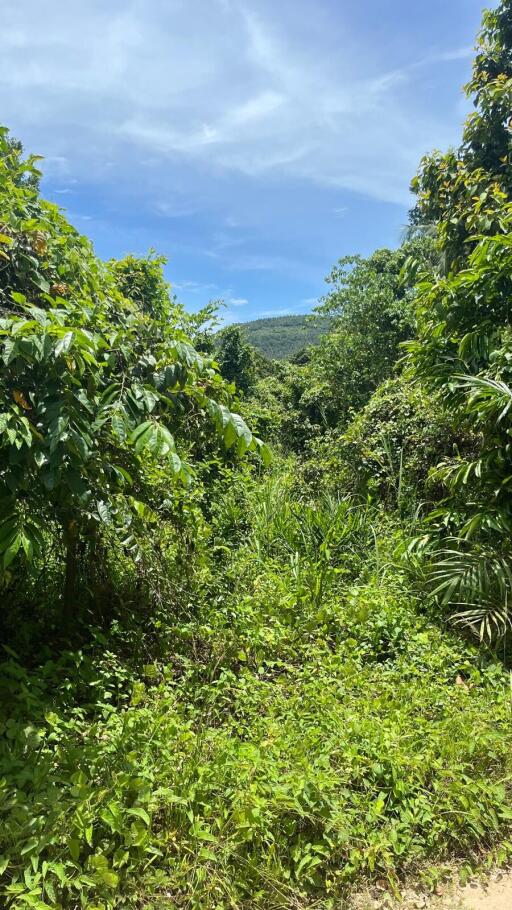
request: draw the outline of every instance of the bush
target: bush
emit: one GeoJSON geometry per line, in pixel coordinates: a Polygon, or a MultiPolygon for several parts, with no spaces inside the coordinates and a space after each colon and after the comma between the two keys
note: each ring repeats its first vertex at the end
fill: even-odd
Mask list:
{"type": "Polygon", "coordinates": [[[430,471],[444,458],[470,448],[474,441],[469,431],[460,422],[456,424],[452,415],[435,396],[427,394],[420,385],[399,377],[386,382],[375,393],[368,404],[353,420],[343,437],[340,457],[345,464],[344,478],[362,493],[375,495],[394,504],[439,497],[440,493],[429,480],[430,471]]]}

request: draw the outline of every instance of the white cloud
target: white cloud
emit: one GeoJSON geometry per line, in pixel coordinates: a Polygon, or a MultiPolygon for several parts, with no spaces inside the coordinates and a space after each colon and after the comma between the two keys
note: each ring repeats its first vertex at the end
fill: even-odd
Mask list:
{"type": "Polygon", "coordinates": [[[434,52],[426,57],[422,62],[423,64],[441,62],[451,62],[466,59],[471,59],[474,54],[474,50],[472,46],[466,46],[446,51],[434,52]]]}
{"type": "Polygon", "coordinates": [[[213,283],[203,283],[192,280],[182,280],[178,282],[172,282],[172,289],[175,291],[182,291],[194,294],[199,293],[203,294],[209,291],[213,291],[218,290],[216,285],[213,283]]]}
{"type": "Polygon", "coordinates": [[[226,301],[227,305],[240,306],[244,306],[248,304],[249,303],[248,299],[244,298],[231,298],[226,301]]]}
{"type": "Polygon", "coordinates": [[[186,199],[173,198],[173,199],[166,198],[157,200],[154,205],[154,209],[155,213],[167,218],[173,218],[186,217],[195,214],[197,210],[197,206],[186,199]]]}
{"type": "MultiPolygon", "coordinates": [[[[49,153],[45,170],[61,176],[73,173],[92,179],[115,167],[117,173],[131,167],[136,182],[154,174],[152,189],[162,216],[185,214],[191,209],[184,198],[180,205],[166,198],[166,189],[174,173],[193,165],[213,173],[232,172],[259,179],[276,176],[352,190],[380,200],[402,204],[409,202],[408,183],[421,154],[433,146],[448,145],[455,135],[429,110],[418,107],[414,84],[426,64],[464,58],[469,49],[441,50],[398,69],[366,72],[370,68],[351,51],[349,35],[338,59],[322,55],[322,48],[292,30],[289,7],[253,0],[245,5],[237,0],[157,0],[152,1],[53,0],[48,5],[35,0],[3,0],[0,39],[0,97],[3,118],[49,153]]],[[[315,6],[305,3],[304,16],[315,16],[315,6]]]]}

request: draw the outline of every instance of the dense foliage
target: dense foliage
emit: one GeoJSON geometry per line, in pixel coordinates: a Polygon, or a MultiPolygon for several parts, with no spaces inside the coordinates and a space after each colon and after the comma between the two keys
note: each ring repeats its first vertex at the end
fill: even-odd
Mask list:
{"type": "Polygon", "coordinates": [[[322,334],[329,330],[329,320],[324,318],[312,318],[308,316],[292,315],[256,319],[239,325],[249,343],[267,358],[277,360],[288,360],[305,348],[317,343],[322,334]]]}
{"type": "MultiPolygon", "coordinates": [[[[222,572],[212,548],[189,616],[169,615],[167,604],[139,630],[112,629],[107,640],[98,633],[96,649],[49,658],[36,670],[26,670],[8,656],[0,671],[6,737],[0,754],[5,782],[2,790],[4,897],[15,907],[57,906],[67,894],[67,905],[141,907],[227,907],[276,908],[304,906],[332,907],[351,884],[382,878],[392,894],[406,871],[421,874],[426,885],[435,885],[443,871],[434,865],[450,853],[470,855],[475,846],[498,844],[510,821],[510,700],[508,676],[498,664],[439,628],[422,610],[398,568],[386,567],[388,555],[375,546],[376,513],[346,500],[323,499],[313,506],[283,495],[290,478],[245,491],[251,502],[249,515],[241,505],[236,515],[230,491],[219,500],[212,524],[213,541],[223,541],[222,572]]],[[[182,591],[181,609],[191,592],[182,591]]]]}
{"type": "Polygon", "coordinates": [[[297,317],[285,325],[296,354],[283,362],[267,359],[250,344],[263,329],[268,357],[283,356],[282,322],[216,330],[215,304],[189,316],[172,294],[157,254],[102,263],[57,207],[40,198],[38,165],[5,130],[0,133],[0,583],[2,595],[0,682],[0,905],[7,910],[299,910],[335,910],[363,886],[398,898],[407,878],[434,889],[455,859],[464,878],[482,864],[507,863],[512,858],[512,737],[510,681],[512,354],[509,303],[512,297],[511,100],[512,0],[486,14],[469,92],[476,103],[458,150],[426,157],[413,184],[418,196],[407,237],[398,249],[342,259],[332,269],[316,326],[297,317]],[[273,445],[272,463],[260,436],[273,445]]]}
{"type": "Polygon", "coordinates": [[[415,320],[414,302],[415,284],[404,279],[403,267],[411,256],[426,266],[434,260],[435,252],[427,236],[405,242],[397,251],[379,250],[365,260],[360,257],[348,257],[340,261],[327,279],[332,288],[320,304],[319,311],[333,317],[333,327],[315,352],[310,370],[311,379],[321,392],[328,423],[338,423],[363,406],[381,383],[391,374],[400,352],[400,344],[413,335],[415,320]]]}
{"type": "Polygon", "coordinates": [[[0,546],[4,572],[21,553],[29,561],[45,557],[45,548],[61,540],[67,553],[63,602],[64,612],[71,617],[76,612],[78,564],[81,546],[88,545],[97,561],[97,527],[114,530],[124,552],[134,548],[133,525],[168,508],[152,490],[152,473],[164,462],[167,478],[187,484],[191,473],[187,460],[178,453],[177,443],[181,438],[189,456],[208,445],[209,420],[228,448],[234,446],[239,454],[262,447],[239,415],[228,411],[229,394],[211,360],[198,354],[172,318],[172,305],[161,278],[159,262],[138,263],[132,258],[109,269],[95,258],[88,242],[71,229],[57,208],[40,200],[37,187],[22,177],[35,169],[3,136],[0,148],[0,203],[2,207],[0,358],[3,366],[0,382],[1,418],[0,500],[2,511],[0,546]]]}
{"type": "Polygon", "coordinates": [[[432,517],[439,524],[439,534],[432,544],[443,548],[433,564],[433,578],[446,603],[463,610],[461,615],[487,636],[506,636],[512,618],[509,607],[512,592],[509,544],[512,518],[510,496],[512,466],[510,440],[511,370],[510,302],[512,289],[512,206],[510,175],[512,159],[512,129],[509,121],[512,96],[512,69],[510,61],[512,4],[503,1],[497,10],[486,14],[471,81],[466,90],[474,98],[475,112],[468,119],[459,150],[426,158],[414,186],[418,194],[417,217],[436,222],[443,267],[435,276],[423,276],[419,284],[417,337],[409,346],[411,375],[439,393],[446,407],[479,438],[469,456],[462,453],[439,466],[438,475],[445,485],[447,498],[432,517]]]}
{"type": "Polygon", "coordinates": [[[238,390],[245,394],[252,388],[255,378],[256,358],[252,348],[245,340],[241,330],[238,326],[229,326],[220,333],[216,354],[222,376],[229,382],[235,383],[238,390]]]}

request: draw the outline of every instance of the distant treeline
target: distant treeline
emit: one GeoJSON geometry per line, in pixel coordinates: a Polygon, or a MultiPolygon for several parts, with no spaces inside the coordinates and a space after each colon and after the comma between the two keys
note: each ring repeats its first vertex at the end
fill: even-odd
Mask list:
{"type": "Polygon", "coordinates": [[[259,319],[239,325],[248,341],[265,356],[271,359],[285,360],[291,357],[306,346],[316,344],[322,334],[327,333],[331,321],[329,317],[316,317],[301,315],[284,316],[259,319]]]}

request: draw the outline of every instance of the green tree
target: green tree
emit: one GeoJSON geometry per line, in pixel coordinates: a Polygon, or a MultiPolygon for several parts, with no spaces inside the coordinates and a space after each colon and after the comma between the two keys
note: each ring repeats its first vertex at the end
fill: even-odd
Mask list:
{"type": "Polygon", "coordinates": [[[203,353],[211,354],[214,349],[214,329],[218,324],[218,314],[219,302],[211,301],[195,313],[188,313],[172,291],[172,285],[165,280],[164,268],[167,263],[166,257],[158,255],[151,249],[146,257],[137,257],[131,254],[119,260],[111,260],[108,264],[122,295],[137,304],[143,312],[157,319],[164,319],[175,328],[184,331],[197,349],[203,353]]]}
{"type": "Polygon", "coordinates": [[[345,257],[338,262],[327,279],[331,289],[316,310],[331,320],[331,328],[309,352],[306,362],[293,373],[294,405],[310,425],[324,428],[345,426],[353,414],[366,404],[377,387],[390,376],[399,355],[401,343],[414,335],[414,279],[403,281],[403,266],[413,255],[428,265],[434,260],[433,241],[427,237],[418,237],[405,243],[397,250],[379,250],[366,259],[358,256],[345,257]]]}
{"type": "Polygon", "coordinates": [[[71,227],[57,207],[40,199],[36,183],[23,177],[35,172],[33,160],[22,162],[3,133],[0,137],[0,254],[3,265],[0,271],[0,364],[0,555],[4,572],[22,555],[29,564],[54,542],[65,549],[64,609],[69,617],[75,616],[80,543],[94,537],[97,527],[107,526],[127,553],[133,545],[133,529],[159,506],[148,501],[145,479],[150,465],[164,464],[170,481],[187,484],[191,471],[183,452],[190,451],[196,429],[211,427],[228,449],[264,451],[239,415],[229,412],[229,391],[210,358],[199,355],[177,324],[158,260],[130,260],[108,266],[96,258],[88,241],[71,227]]]}
{"type": "Polygon", "coordinates": [[[496,9],[484,13],[482,30],[479,36],[471,80],[465,88],[466,93],[473,101],[475,109],[467,118],[460,147],[447,153],[435,152],[425,157],[412,187],[418,198],[414,219],[417,223],[436,226],[446,274],[464,267],[477,235],[504,232],[506,213],[504,206],[512,191],[512,119],[512,0],[503,0],[496,9]]]}
{"type": "Polygon", "coordinates": [[[35,165],[38,161],[42,160],[40,156],[32,155],[29,160],[31,166],[24,168],[17,167],[18,163],[24,160],[24,150],[22,142],[14,137],[10,136],[9,130],[5,127],[0,127],[0,134],[3,138],[2,155],[11,157],[12,161],[12,172],[17,174],[16,178],[20,185],[30,186],[36,189],[40,188],[39,187],[42,174],[35,165]]]}
{"type": "Polygon", "coordinates": [[[246,394],[250,391],[255,380],[255,360],[253,350],[245,340],[240,327],[236,326],[229,326],[221,332],[217,355],[217,359],[222,376],[229,382],[235,383],[238,390],[246,394]]]}
{"type": "Polygon", "coordinates": [[[146,258],[129,255],[120,260],[112,260],[109,264],[117,285],[122,295],[133,302],[145,313],[152,317],[159,319],[170,315],[171,287],[164,279],[163,268],[166,263],[165,257],[158,256],[151,250],[146,258]]]}
{"type": "Polygon", "coordinates": [[[502,0],[496,10],[485,13],[472,78],[467,88],[476,108],[467,121],[460,148],[445,155],[435,154],[425,159],[413,186],[418,194],[417,216],[437,224],[438,243],[444,267],[441,274],[420,280],[417,312],[418,336],[408,345],[411,375],[439,394],[444,403],[480,440],[472,457],[461,456],[439,465],[438,474],[445,484],[448,499],[432,517],[439,522],[445,552],[433,571],[437,587],[447,604],[474,604],[466,618],[483,633],[504,632],[512,617],[509,605],[512,594],[512,551],[509,544],[512,527],[512,501],[509,489],[512,475],[511,431],[512,339],[510,327],[512,290],[512,211],[511,190],[512,135],[510,117],[512,106],[512,0],[502,0]]]}

